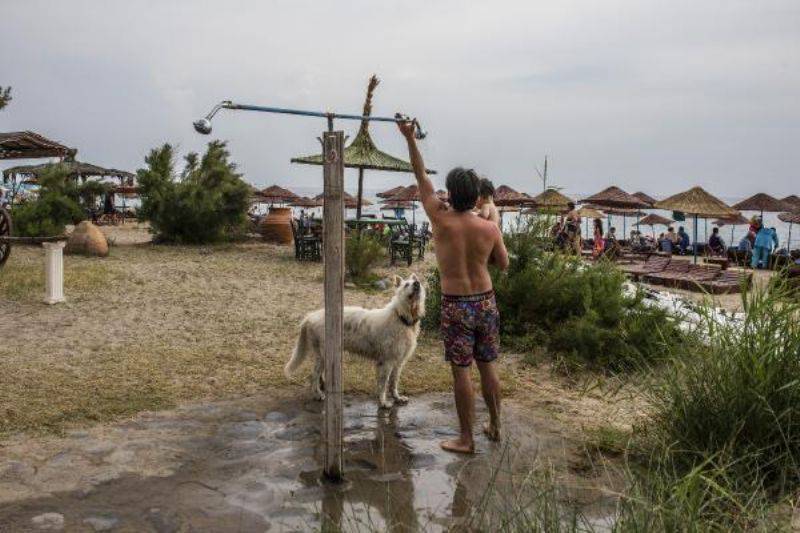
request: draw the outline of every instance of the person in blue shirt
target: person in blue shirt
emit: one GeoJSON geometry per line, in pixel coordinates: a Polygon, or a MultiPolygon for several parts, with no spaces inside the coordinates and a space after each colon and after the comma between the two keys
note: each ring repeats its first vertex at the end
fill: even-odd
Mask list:
{"type": "Polygon", "coordinates": [[[680,251],[680,255],[685,255],[686,251],[690,245],[690,239],[688,234],[682,226],[678,229],[678,244],[680,251]]]}
{"type": "Polygon", "coordinates": [[[752,268],[768,268],[770,256],[774,248],[777,248],[778,244],[777,231],[773,228],[767,228],[761,224],[756,234],[751,265],[752,268]]]}

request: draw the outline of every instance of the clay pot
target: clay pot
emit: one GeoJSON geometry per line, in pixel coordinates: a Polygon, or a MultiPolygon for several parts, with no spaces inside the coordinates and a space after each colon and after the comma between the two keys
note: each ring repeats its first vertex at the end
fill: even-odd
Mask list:
{"type": "Polygon", "coordinates": [[[288,207],[271,207],[268,214],[261,223],[260,230],[263,239],[268,242],[287,245],[292,243],[293,237],[291,225],[292,215],[292,210],[288,207]]]}
{"type": "Polygon", "coordinates": [[[97,227],[87,220],[78,224],[70,235],[64,251],[68,254],[77,254],[101,257],[107,256],[109,252],[108,242],[105,236],[97,227]]]}

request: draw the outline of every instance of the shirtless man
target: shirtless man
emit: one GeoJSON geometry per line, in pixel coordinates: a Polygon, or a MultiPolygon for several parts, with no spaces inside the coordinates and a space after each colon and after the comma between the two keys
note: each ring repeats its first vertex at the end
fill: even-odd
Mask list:
{"type": "Polygon", "coordinates": [[[504,270],[508,267],[508,256],[498,224],[481,218],[472,212],[479,195],[480,180],[473,170],[455,168],[448,173],[445,184],[449,194],[449,206],[437,198],[434,187],[427,175],[424,163],[414,137],[414,122],[398,123],[400,131],[406,139],[423,207],[431,223],[442,290],[442,323],[441,328],[445,349],[445,359],[450,362],[454,381],[454,393],[460,428],[459,438],[441,442],[442,449],[462,453],[474,453],[473,427],[474,413],[474,396],[470,368],[474,359],[480,373],[482,392],[491,418],[483,430],[492,441],[500,439],[500,385],[494,361],[498,355],[498,314],[488,264],[493,264],[504,270]]]}

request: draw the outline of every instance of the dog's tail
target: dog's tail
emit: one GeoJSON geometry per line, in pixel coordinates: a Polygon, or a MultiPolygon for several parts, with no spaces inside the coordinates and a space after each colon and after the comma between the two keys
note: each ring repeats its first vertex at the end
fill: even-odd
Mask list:
{"type": "Polygon", "coordinates": [[[300,329],[300,333],[295,346],[292,356],[285,366],[283,372],[288,379],[294,371],[300,366],[307,356],[310,348],[309,327],[308,322],[304,320],[301,325],[300,329]]]}

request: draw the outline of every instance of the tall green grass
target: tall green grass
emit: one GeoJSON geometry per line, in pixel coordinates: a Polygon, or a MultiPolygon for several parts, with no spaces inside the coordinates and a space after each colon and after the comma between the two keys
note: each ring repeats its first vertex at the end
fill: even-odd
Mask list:
{"type": "Polygon", "coordinates": [[[671,361],[646,390],[654,410],[651,437],[662,449],[669,450],[676,463],[687,471],[705,463],[715,468],[724,465],[734,478],[766,490],[771,494],[783,494],[800,486],[800,305],[780,278],[775,276],[765,289],[754,290],[743,294],[745,317],[741,323],[719,323],[706,311],[701,325],[707,333],[707,342],[689,350],[675,352],[671,361]]]}

